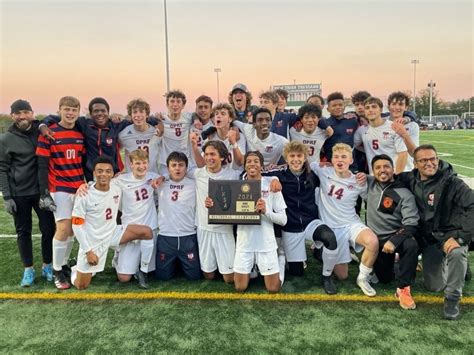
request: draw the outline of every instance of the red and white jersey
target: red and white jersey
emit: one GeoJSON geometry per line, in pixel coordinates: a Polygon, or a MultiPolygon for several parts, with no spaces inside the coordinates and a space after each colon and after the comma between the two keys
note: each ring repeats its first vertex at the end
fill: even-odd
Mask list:
{"type": "MultiPolygon", "coordinates": [[[[226,147],[229,153],[229,155],[227,159],[227,162],[228,166],[235,170],[242,171],[243,171],[243,166],[238,166],[235,162],[234,156],[233,149],[230,148],[230,143],[227,137],[224,140],[219,137],[217,133],[215,133],[206,140],[203,145],[208,141],[211,140],[217,140],[223,142],[226,147]]],[[[239,148],[240,152],[244,155],[246,154],[247,143],[246,142],[245,136],[241,135],[239,139],[236,143],[239,148]]]]}
{"type": "Polygon", "coordinates": [[[320,180],[320,184],[319,193],[316,198],[321,218],[323,222],[332,228],[337,228],[361,222],[360,218],[356,213],[355,208],[358,196],[365,197],[367,192],[367,185],[363,186],[358,185],[356,181],[355,175],[351,173],[350,177],[346,178],[342,178],[337,176],[332,166],[326,167],[320,167],[318,163],[312,163],[311,168],[318,176],[320,180]]]}
{"type": "Polygon", "coordinates": [[[158,216],[159,234],[166,236],[170,236],[175,237],[191,235],[196,233],[195,221],[196,211],[196,185],[194,180],[186,177],[180,181],[176,182],[168,178],[158,189],[158,197],[159,203],[158,216]]]}
{"type": "Polygon", "coordinates": [[[158,218],[154,200],[154,190],[151,185],[152,180],[159,177],[159,175],[153,172],[148,172],[143,179],[138,179],[133,176],[133,173],[125,173],[112,180],[112,184],[115,184],[121,188],[122,192],[122,198],[121,207],[122,215],[121,219],[123,224],[137,224],[149,226],[152,230],[158,228],[158,218]]]}
{"type": "Polygon", "coordinates": [[[367,126],[362,126],[357,129],[354,138],[354,146],[357,146],[363,143],[365,152],[367,159],[370,174],[372,174],[372,170],[371,161],[375,155],[385,154],[392,158],[395,167],[396,163],[396,156],[398,153],[407,151],[407,148],[403,140],[391,127],[393,121],[386,120],[383,124],[377,127],[367,126]]]}
{"type": "Polygon", "coordinates": [[[96,189],[94,185],[90,187],[86,196],[76,196],[75,198],[72,216],[84,219],[84,223],[87,240],[90,249],[94,249],[103,244],[108,244],[113,235],[117,225],[116,220],[118,210],[121,198],[121,190],[116,184],[111,184],[109,191],[100,191],[96,189]]]}
{"type": "Polygon", "coordinates": [[[209,179],[220,180],[239,180],[239,172],[230,168],[223,168],[217,173],[208,172],[207,167],[194,169],[194,176],[196,184],[196,226],[201,229],[215,232],[233,234],[233,229],[232,225],[208,224],[208,210],[205,206],[205,200],[208,195],[209,187],[209,179]]]}
{"type": "Polygon", "coordinates": [[[305,130],[297,131],[293,126],[290,130],[290,141],[298,141],[302,143],[307,146],[308,150],[308,159],[309,163],[315,162],[319,163],[320,159],[320,152],[323,146],[326,139],[327,139],[326,132],[318,127],[314,131],[314,132],[309,134],[304,131],[305,130]]]}
{"type": "Polygon", "coordinates": [[[158,153],[161,141],[161,137],[156,136],[156,131],[155,127],[151,126],[145,131],[142,132],[137,130],[134,125],[128,126],[120,132],[118,140],[121,147],[125,152],[125,171],[130,173],[130,165],[129,154],[133,151],[139,149],[147,151],[149,156],[149,166],[148,170],[154,172],[158,172],[158,153]]]}
{"type": "MultiPolygon", "coordinates": [[[[405,128],[414,144],[419,147],[419,125],[415,122],[411,121],[406,124],[405,123],[405,128]]],[[[407,164],[405,170],[403,171],[410,171],[414,169],[414,161],[413,157],[409,156],[408,157],[407,164]]]]}
{"type": "Polygon", "coordinates": [[[262,177],[261,184],[261,198],[265,201],[267,214],[261,216],[261,225],[238,225],[237,230],[237,234],[236,251],[247,252],[265,252],[274,251],[278,248],[275,237],[273,224],[286,225],[287,218],[285,210],[287,207],[281,192],[274,193],[270,191],[270,185],[273,177],[262,177]]]}
{"type": "Polygon", "coordinates": [[[188,158],[189,162],[188,166],[195,163],[191,153],[192,152],[189,137],[191,126],[193,122],[192,114],[188,112],[183,112],[178,120],[171,120],[166,113],[163,116],[164,134],[163,132],[161,147],[159,151],[159,163],[166,166],[166,160],[170,153],[177,151],[185,153],[188,158]]]}
{"type": "Polygon", "coordinates": [[[258,151],[263,154],[264,160],[264,165],[277,164],[282,156],[283,152],[285,146],[289,141],[285,138],[272,132],[270,132],[269,136],[263,140],[259,139],[257,135],[256,130],[253,125],[240,122],[236,120],[234,123],[241,130],[247,141],[247,151],[258,151]]]}

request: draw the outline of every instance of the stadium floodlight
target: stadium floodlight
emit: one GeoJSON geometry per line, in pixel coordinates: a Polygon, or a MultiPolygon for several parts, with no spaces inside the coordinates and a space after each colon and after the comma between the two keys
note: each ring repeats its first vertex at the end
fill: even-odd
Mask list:
{"type": "Polygon", "coordinates": [[[165,40],[166,60],[166,68],[167,88],[167,92],[171,91],[170,90],[170,84],[169,65],[169,60],[168,41],[168,37],[167,18],[167,13],[166,0],[164,0],[164,15],[165,35],[165,40]]]}
{"type": "Polygon", "coordinates": [[[414,64],[414,83],[413,98],[414,96],[413,105],[413,110],[416,115],[416,65],[420,63],[420,61],[416,59],[414,59],[410,61],[412,62],[410,63],[414,64]]]}
{"type": "Polygon", "coordinates": [[[219,104],[220,100],[220,96],[219,81],[219,73],[221,72],[221,68],[214,68],[214,72],[216,73],[217,81],[217,101],[219,104]]]}
{"type": "Polygon", "coordinates": [[[433,91],[433,87],[437,86],[436,85],[436,83],[435,83],[431,80],[428,84],[430,98],[429,109],[429,122],[433,121],[432,120],[432,105],[433,91]]]}

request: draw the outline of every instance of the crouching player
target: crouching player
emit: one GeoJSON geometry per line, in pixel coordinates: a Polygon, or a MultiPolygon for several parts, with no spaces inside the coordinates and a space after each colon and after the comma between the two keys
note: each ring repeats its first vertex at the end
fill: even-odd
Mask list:
{"type": "MultiPolygon", "coordinates": [[[[120,209],[122,212],[121,220],[124,225],[144,225],[150,227],[155,237],[158,226],[158,218],[154,200],[154,188],[159,174],[148,171],[149,163],[149,156],[147,151],[138,149],[131,152],[128,157],[131,172],[120,175],[112,181],[121,188],[122,196],[120,209]]],[[[113,265],[115,266],[119,282],[129,282],[134,274],[136,275],[139,287],[144,288],[148,288],[147,277],[147,273],[155,270],[154,249],[154,238],[151,240],[138,240],[122,245],[116,252],[113,265]]]]}
{"type": "Polygon", "coordinates": [[[177,260],[180,264],[184,275],[188,280],[198,280],[201,276],[201,272],[195,223],[196,207],[196,184],[194,180],[186,177],[188,162],[186,154],[175,151],[167,157],[167,165],[169,176],[158,189],[159,210],[158,215],[159,233],[157,241],[156,268],[156,277],[160,280],[170,280],[176,274],[177,260]]]}
{"type": "Polygon", "coordinates": [[[76,268],[74,266],[71,278],[72,283],[79,289],[86,289],[90,284],[93,274],[104,270],[107,254],[109,248],[116,248],[120,245],[135,240],[152,240],[153,233],[150,227],[141,225],[117,225],[116,221],[121,195],[121,189],[116,185],[109,184],[114,174],[112,161],[103,155],[94,162],[93,171],[96,182],[91,187],[86,196],[76,196],[72,216],[72,225],[74,233],[79,243],[79,249],[76,268]]]}
{"type": "MultiPolygon", "coordinates": [[[[337,239],[338,250],[337,263],[334,268],[334,273],[338,279],[346,279],[348,275],[348,264],[351,260],[349,246],[353,247],[356,252],[363,252],[356,282],[366,296],[375,296],[376,292],[369,283],[369,278],[378,253],[378,240],[376,235],[366,226],[361,221],[355,211],[358,195],[365,199],[367,187],[366,180],[363,187],[348,168],[353,163],[351,146],[343,143],[336,143],[332,149],[332,167],[320,167],[318,163],[312,163],[311,168],[318,176],[320,180],[320,188],[317,200],[319,206],[325,206],[320,211],[322,221],[334,231],[337,239]]],[[[365,178],[365,173],[359,176],[365,178]]]]}
{"type": "Polygon", "coordinates": [[[256,212],[262,215],[260,225],[238,225],[237,230],[237,234],[236,251],[234,263],[234,281],[236,290],[242,292],[246,290],[249,285],[250,274],[255,262],[260,272],[264,276],[265,286],[270,293],[275,293],[280,291],[281,286],[277,248],[277,244],[273,227],[273,223],[283,226],[287,221],[287,217],[285,212],[286,206],[283,196],[281,192],[271,192],[271,185],[272,177],[262,177],[261,173],[264,167],[264,159],[261,153],[257,151],[248,151],[244,158],[244,166],[248,180],[261,180],[261,197],[256,204],[256,212]]]}

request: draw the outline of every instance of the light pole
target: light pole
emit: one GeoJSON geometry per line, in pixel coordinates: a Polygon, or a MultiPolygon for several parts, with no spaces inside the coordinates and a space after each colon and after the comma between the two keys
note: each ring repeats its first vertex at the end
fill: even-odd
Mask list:
{"type": "Polygon", "coordinates": [[[436,85],[436,83],[434,83],[431,79],[430,83],[428,83],[429,92],[430,96],[429,111],[429,121],[431,124],[432,120],[432,105],[433,91],[433,87],[437,86],[436,85]]]}
{"type": "Polygon", "coordinates": [[[216,73],[217,81],[217,100],[218,104],[220,102],[219,83],[219,73],[221,72],[221,68],[214,68],[214,72],[216,73]]]}
{"type": "Polygon", "coordinates": [[[171,91],[170,90],[170,84],[169,65],[169,60],[168,41],[168,37],[167,18],[167,13],[166,0],[164,0],[164,14],[165,34],[165,38],[166,58],[166,68],[167,88],[167,92],[171,91]]]}
{"type": "Polygon", "coordinates": [[[420,61],[416,59],[414,59],[410,61],[412,62],[410,63],[414,64],[414,88],[413,93],[414,97],[413,108],[414,113],[416,114],[416,66],[420,61]]]}

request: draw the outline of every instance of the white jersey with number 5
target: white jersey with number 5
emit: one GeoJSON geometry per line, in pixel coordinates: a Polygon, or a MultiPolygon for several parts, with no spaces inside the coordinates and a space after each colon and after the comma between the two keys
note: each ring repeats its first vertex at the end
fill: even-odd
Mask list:
{"type": "Polygon", "coordinates": [[[139,149],[147,151],[149,156],[149,171],[158,172],[158,154],[161,138],[156,135],[155,127],[149,126],[147,130],[143,131],[139,131],[132,125],[128,126],[119,133],[119,143],[125,152],[125,171],[130,173],[129,154],[133,151],[139,149]]]}
{"type": "MultiPolygon", "coordinates": [[[[194,162],[191,152],[191,145],[189,139],[190,130],[193,121],[191,113],[183,112],[178,120],[174,120],[170,119],[167,114],[163,115],[164,132],[162,138],[162,145],[159,154],[159,163],[166,166],[166,160],[170,153],[174,151],[178,151],[184,153],[188,157],[189,163],[194,162]]],[[[192,164],[188,164],[189,167],[192,164]]]]}
{"type": "Polygon", "coordinates": [[[324,143],[327,138],[325,131],[317,127],[313,133],[309,134],[304,131],[305,130],[297,131],[293,126],[290,130],[290,137],[291,141],[298,141],[302,143],[307,146],[308,150],[308,161],[311,163],[320,161],[320,152],[324,143]]]}
{"type": "Polygon", "coordinates": [[[341,178],[336,175],[333,167],[320,167],[318,163],[312,163],[311,168],[318,176],[320,180],[320,184],[319,193],[317,197],[317,202],[322,221],[332,228],[337,228],[361,222],[361,221],[355,210],[356,203],[359,195],[363,197],[366,195],[367,185],[363,186],[358,185],[355,176],[352,172],[350,178],[341,178]]]}
{"type": "Polygon", "coordinates": [[[116,219],[121,197],[121,189],[115,184],[111,184],[109,191],[100,191],[96,189],[94,185],[90,187],[86,196],[76,196],[72,214],[73,217],[79,217],[85,220],[85,228],[87,240],[90,249],[94,249],[103,244],[109,244],[117,226],[116,219]]]}
{"type": "Polygon", "coordinates": [[[194,176],[196,183],[196,226],[201,229],[214,232],[233,234],[233,229],[232,225],[208,224],[208,210],[205,206],[205,200],[208,195],[209,187],[209,180],[239,180],[239,172],[230,168],[222,168],[219,172],[215,173],[208,172],[207,167],[194,169],[194,176]]]}
{"type": "Polygon", "coordinates": [[[194,180],[186,177],[178,182],[176,182],[168,178],[158,189],[159,208],[158,215],[159,233],[160,235],[177,237],[191,235],[196,233],[195,221],[196,209],[196,185],[194,180]]]}
{"type": "Polygon", "coordinates": [[[154,190],[151,185],[152,180],[159,177],[159,175],[153,172],[148,172],[144,179],[138,179],[134,177],[132,173],[121,174],[120,176],[111,181],[120,187],[122,191],[122,204],[121,202],[122,220],[122,224],[139,224],[148,226],[152,229],[156,229],[158,226],[158,220],[157,213],[154,201],[154,190]]]}
{"type": "Polygon", "coordinates": [[[370,174],[372,174],[372,170],[371,161],[375,155],[385,154],[392,158],[395,167],[396,163],[396,155],[401,152],[407,151],[407,148],[403,140],[391,127],[393,121],[387,120],[379,127],[365,126],[359,127],[356,132],[354,138],[354,146],[357,146],[363,143],[365,152],[367,159],[370,174]]]}

